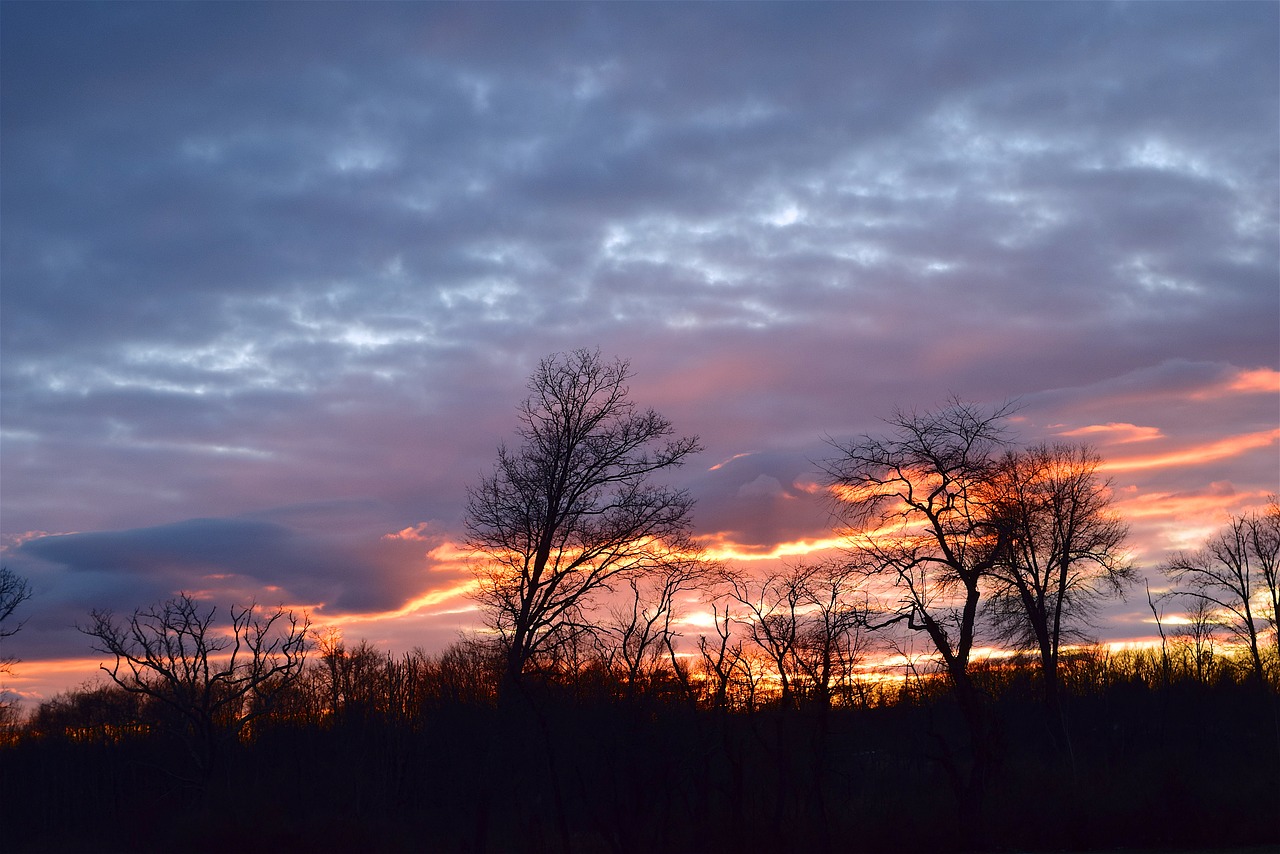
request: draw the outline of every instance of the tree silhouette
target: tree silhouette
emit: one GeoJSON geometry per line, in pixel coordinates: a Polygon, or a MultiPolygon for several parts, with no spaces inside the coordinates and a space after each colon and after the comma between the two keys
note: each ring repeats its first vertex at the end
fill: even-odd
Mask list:
{"type": "Polygon", "coordinates": [[[803,567],[789,567],[757,577],[744,571],[728,571],[723,574],[731,598],[746,609],[739,623],[754,646],[766,656],[778,681],[781,706],[792,705],[798,669],[796,656],[803,617],[800,613],[805,599],[804,578],[807,569],[803,567]]]}
{"type": "Polygon", "coordinates": [[[960,830],[970,844],[978,843],[987,773],[991,763],[991,735],[982,695],[970,672],[970,659],[977,634],[980,600],[994,569],[1009,545],[1009,530],[992,512],[990,483],[1006,441],[1002,421],[1013,409],[1007,404],[989,412],[954,397],[945,407],[924,413],[897,411],[889,421],[891,433],[881,436],[866,435],[845,444],[835,443],[841,455],[825,464],[829,483],[849,524],[850,560],[873,580],[887,581],[892,592],[881,608],[889,615],[880,626],[898,623],[925,634],[940,658],[964,719],[969,745],[969,760],[964,764],[948,749],[940,757],[958,797],[960,830]]]}
{"type": "Polygon", "coordinates": [[[806,567],[802,577],[801,620],[795,648],[796,664],[805,681],[809,697],[821,707],[828,706],[838,690],[848,701],[854,693],[855,671],[866,651],[867,637],[864,631],[869,623],[868,596],[859,583],[861,579],[846,562],[825,561],[815,566],[806,567]]]}
{"type": "Polygon", "coordinates": [[[224,744],[236,738],[252,720],[268,712],[273,696],[288,687],[302,672],[306,654],[308,619],[281,608],[262,613],[253,605],[231,609],[229,627],[215,627],[216,607],[203,610],[189,594],[181,593],[172,600],[135,611],[127,620],[119,621],[109,612],[93,610],[89,626],[80,630],[97,640],[94,650],[114,656],[114,663],[100,667],[121,689],[153,700],[167,714],[161,718],[181,737],[195,765],[198,783],[207,783],[224,744]]]}
{"type": "MultiPolygon", "coordinates": [[[[31,589],[28,581],[5,567],[0,567],[0,640],[12,636],[23,626],[22,622],[13,623],[12,619],[18,607],[31,597],[31,589]]],[[[4,692],[0,689],[0,724],[6,724],[14,712],[14,704],[4,698],[4,692]]],[[[4,654],[0,656],[0,675],[12,672],[12,667],[20,660],[15,656],[4,654]]]]}
{"type": "Polygon", "coordinates": [[[1179,584],[1179,592],[1184,596],[1207,603],[1223,617],[1223,626],[1247,646],[1254,675],[1261,682],[1267,677],[1260,639],[1268,624],[1272,630],[1277,653],[1280,653],[1280,634],[1277,630],[1277,613],[1280,609],[1280,504],[1273,498],[1264,511],[1235,516],[1198,551],[1178,553],[1163,566],[1165,574],[1179,584]]]}
{"type": "Polygon", "coordinates": [[[625,576],[651,571],[690,549],[690,514],[693,501],[686,491],[653,485],[649,476],[678,465],[701,448],[695,436],[672,439],[672,424],[652,410],[639,411],[628,397],[629,363],[619,360],[605,362],[597,351],[580,350],[544,358],[528,382],[530,396],[519,406],[521,448],[514,451],[500,445],[495,471],[469,490],[467,508],[468,544],[484,558],[475,566],[480,588],[476,594],[489,625],[500,634],[507,652],[506,678],[517,683],[534,656],[554,652],[557,645],[574,641],[590,598],[625,576]]]}
{"type": "MultiPolygon", "coordinates": [[[[0,639],[12,636],[23,626],[21,622],[15,624],[10,622],[17,608],[31,597],[30,583],[6,567],[0,567],[0,639]]],[[[5,657],[0,659],[0,673],[6,672],[16,659],[5,657]]]]}
{"type": "Polygon", "coordinates": [[[867,574],[890,581],[897,598],[886,607],[892,618],[928,635],[957,691],[968,696],[973,688],[968,672],[984,586],[1008,545],[1009,534],[992,515],[990,483],[1005,440],[1001,421],[1012,411],[1008,404],[989,413],[955,398],[945,408],[921,414],[898,411],[888,422],[893,431],[887,436],[867,436],[837,447],[842,454],[824,465],[840,503],[838,508],[850,523],[849,537],[854,561],[867,574]]]}
{"type": "Polygon", "coordinates": [[[621,603],[610,606],[608,616],[597,622],[593,634],[603,665],[608,672],[621,681],[626,693],[633,694],[646,687],[652,687],[662,674],[674,677],[683,685],[687,682],[685,668],[677,656],[675,645],[678,634],[672,625],[680,617],[679,598],[697,585],[704,578],[703,566],[699,560],[674,558],[651,572],[641,575],[631,575],[625,580],[629,593],[621,597],[621,603]]]}
{"type": "Polygon", "coordinates": [[[1052,705],[1057,695],[1059,654],[1063,638],[1085,640],[1084,632],[1101,598],[1120,595],[1137,575],[1124,550],[1127,529],[1112,509],[1110,484],[1097,475],[1102,458],[1085,445],[1043,444],[1005,455],[995,467],[989,487],[994,515],[1009,534],[1009,548],[1001,552],[990,574],[987,609],[993,619],[999,640],[1016,649],[1035,649],[1040,657],[1046,698],[1052,705]]]}

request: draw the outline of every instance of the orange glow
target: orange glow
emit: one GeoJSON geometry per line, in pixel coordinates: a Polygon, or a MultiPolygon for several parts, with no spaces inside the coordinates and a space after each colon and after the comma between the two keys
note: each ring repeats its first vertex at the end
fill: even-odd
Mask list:
{"type": "Polygon", "coordinates": [[[716,471],[728,464],[736,460],[754,455],[755,452],[746,452],[732,455],[728,458],[710,467],[707,471],[716,471]]]}
{"type": "Polygon", "coordinates": [[[1228,514],[1252,507],[1264,505],[1269,494],[1263,491],[1236,492],[1229,484],[1216,482],[1204,493],[1138,492],[1135,486],[1120,491],[1117,495],[1117,509],[1121,516],[1127,519],[1143,519],[1160,518],[1173,520],[1178,517],[1221,520],[1225,521],[1228,514]]]}
{"type": "Polygon", "coordinates": [[[1232,394],[1243,394],[1280,393],[1280,372],[1266,367],[1250,370],[1240,370],[1228,382],[1193,393],[1191,398],[1201,400],[1232,394]]]}
{"type": "MultiPolygon", "coordinates": [[[[379,612],[353,613],[317,620],[315,625],[320,628],[339,627],[351,624],[403,618],[415,615],[422,610],[452,599],[465,596],[476,589],[478,582],[474,579],[468,579],[444,588],[427,592],[411,600],[397,609],[379,612]]],[[[474,610],[474,607],[459,610],[474,610]]]]}
{"type": "Polygon", "coordinates": [[[1266,447],[1280,440],[1280,428],[1232,437],[1175,452],[1143,457],[1133,457],[1104,461],[1099,470],[1112,471],[1125,471],[1198,464],[1214,460],[1237,456],[1248,451],[1266,447]]]}
{"type": "Polygon", "coordinates": [[[710,611],[702,610],[704,611],[694,611],[687,613],[675,621],[677,624],[705,630],[715,628],[717,624],[717,617],[710,611]]]}
{"type": "Polygon", "coordinates": [[[805,555],[820,551],[839,548],[848,543],[843,536],[811,540],[805,539],[777,544],[766,549],[758,549],[733,543],[722,542],[715,545],[707,546],[705,554],[708,559],[718,561],[732,560],[737,561],[764,561],[805,555]]]}
{"type": "Polygon", "coordinates": [[[413,526],[407,527],[396,532],[385,534],[381,538],[385,540],[426,541],[429,539],[427,533],[430,528],[430,523],[424,522],[413,526]]]}
{"type": "Polygon", "coordinates": [[[1164,434],[1157,428],[1134,425],[1129,423],[1111,422],[1104,425],[1092,425],[1062,432],[1061,436],[1084,436],[1102,434],[1107,434],[1112,437],[1111,442],[1115,444],[1125,444],[1163,438],[1164,434]]]}
{"type": "MultiPolygon", "coordinates": [[[[427,557],[450,568],[465,566],[467,562],[480,556],[477,552],[462,547],[452,542],[446,541],[427,552],[427,557]]],[[[436,567],[437,571],[441,567],[436,567]]]]}
{"type": "Polygon", "coordinates": [[[5,691],[26,700],[39,701],[51,698],[53,694],[72,686],[87,683],[100,673],[100,666],[105,660],[99,657],[76,658],[24,661],[18,662],[11,671],[3,676],[3,687],[5,691]]]}

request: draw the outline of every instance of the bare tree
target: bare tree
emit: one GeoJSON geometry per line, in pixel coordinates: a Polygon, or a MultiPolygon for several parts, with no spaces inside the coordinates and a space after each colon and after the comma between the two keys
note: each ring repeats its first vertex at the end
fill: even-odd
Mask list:
{"type": "MultiPolygon", "coordinates": [[[[1166,575],[1179,584],[1179,591],[1183,596],[1203,601],[1219,612],[1224,627],[1246,645],[1254,675],[1260,681],[1265,681],[1267,674],[1260,639],[1269,626],[1274,633],[1280,602],[1280,588],[1277,577],[1280,572],[1280,505],[1273,499],[1265,511],[1235,516],[1197,552],[1178,553],[1162,567],[1166,575]]],[[[1273,639],[1280,653],[1280,633],[1273,639]]]]}
{"type": "Polygon", "coordinates": [[[1262,581],[1263,616],[1269,626],[1276,655],[1276,666],[1280,669],[1280,496],[1272,495],[1265,510],[1256,516],[1250,530],[1250,544],[1252,552],[1258,559],[1258,568],[1262,581]]]}
{"type": "Polygon", "coordinates": [[[923,413],[899,411],[889,420],[890,434],[882,436],[867,435],[846,444],[835,444],[841,455],[825,464],[829,482],[849,523],[850,561],[876,582],[886,582],[891,592],[877,610],[888,614],[878,627],[905,623],[909,629],[927,635],[946,672],[965,724],[968,751],[945,750],[939,757],[957,795],[960,830],[967,844],[978,844],[993,741],[984,700],[970,673],[970,659],[977,634],[980,599],[1009,541],[1009,533],[992,512],[989,487],[999,454],[1007,445],[1002,421],[1013,410],[1009,403],[990,412],[954,397],[945,407],[923,413]]]}
{"type": "MultiPolygon", "coordinates": [[[[29,582],[5,567],[0,567],[0,640],[12,636],[23,626],[22,622],[13,623],[12,619],[18,607],[30,598],[31,592],[29,582]]],[[[5,699],[3,686],[0,686],[0,725],[7,724],[16,713],[16,707],[12,701],[5,699]]],[[[12,672],[12,668],[20,660],[15,656],[4,654],[0,656],[0,676],[12,672]]]]}
{"type": "Polygon", "coordinates": [[[594,634],[606,667],[620,677],[628,693],[635,690],[646,681],[651,681],[669,665],[673,676],[681,676],[681,666],[676,654],[675,643],[678,636],[672,625],[679,616],[678,603],[680,595],[697,585],[703,576],[703,564],[697,559],[672,559],[649,574],[630,576],[626,579],[630,594],[623,599],[623,604],[612,606],[609,618],[597,625],[594,634]]]}
{"type": "Polygon", "coordinates": [[[704,687],[705,696],[711,707],[718,711],[726,710],[730,706],[731,692],[737,670],[737,663],[745,657],[742,641],[734,638],[732,629],[736,619],[727,603],[722,610],[718,602],[711,601],[712,623],[716,633],[716,641],[710,641],[706,635],[699,636],[698,646],[700,658],[701,683],[704,687]]]}
{"type": "Polygon", "coordinates": [[[804,596],[803,575],[808,568],[790,567],[759,577],[741,571],[729,571],[723,574],[730,597],[746,609],[739,621],[751,643],[767,657],[778,681],[781,705],[785,708],[793,702],[794,683],[797,677],[796,648],[799,641],[801,626],[800,610],[804,596]]]}
{"type": "Polygon", "coordinates": [[[1059,653],[1063,639],[1082,640],[1099,603],[1108,596],[1120,596],[1137,575],[1125,552],[1127,529],[1112,509],[1111,484],[1097,475],[1102,458],[1088,446],[1064,444],[1042,445],[1007,453],[992,472],[990,504],[1002,527],[1009,532],[1009,548],[1001,552],[990,573],[987,606],[1000,640],[1015,648],[1037,650],[1041,660],[1046,700],[1053,705],[1057,699],[1059,653]]]}
{"type": "Polygon", "coordinates": [[[395,661],[390,654],[379,650],[364,639],[349,649],[337,630],[329,629],[316,636],[315,642],[327,715],[333,719],[364,719],[376,714],[387,715],[392,711],[391,684],[395,661]]]}
{"type": "Polygon", "coordinates": [[[443,651],[430,659],[429,680],[429,692],[433,701],[440,703],[480,705],[491,703],[503,670],[504,658],[502,651],[491,638],[475,634],[465,634],[443,651]]]}
{"type": "Polygon", "coordinates": [[[624,361],[605,362],[598,352],[580,350],[543,359],[527,384],[531,395],[519,407],[521,447],[514,452],[500,445],[495,472],[469,491],[467,510],[470,547],[485,556],[475,569],[479,584],[477,596],[490,626],[500,634],[507,652],[506,678],[517,683],[531,660],[571,634],[591,598],[625,576],[651,571],[691,548],[689,534],[692,499],[687,492],[651,484],[650,475],[677,466],[700,448],[696,437],[672,438],[672,424],[653,410],[638,410],[629,397],[630,366],[624,361]]]}
{"type": "Polygon", "coordinates": [[[862,629],[866,624],[866,602],[859,592],[854,573],[846,564],[825,563],[816,565],[798,564],[759,576],[738,572],[724,572],[723,579],[729,597],[746,609],[736,622],[744,628],[747,638],[770,662],[780,688],[780,701],[784,707],[801,700],[812,700],[820,706],[829,706],[834,682],[849,678],[862,650],[862,629]]]}
{"type": "Polygon", "coordinates": [[[204,611],[190,595],[182,592],[176,598],[136,611],[121,623],[110,612],[92,611],[90,625],[80,630],[96,640],[94,650],[114,656],[115,661],[101,668],[119,687],[157,703],[171,715],[196,767],[200,783],[208,780],[223,745],[238,736],[251,721],[269,710],[272,697],[293,682],[302,671],[307,647],[306,634],[309,621],[281,607],[265,613],[253,606],[231,608],[229,627],[215,627],[216,607],[204,611]]]}
{"type": "Polygon", "coordinates": [[[1005,442],[1002,420],[1013,410],[1009,404],[989,412],[955,398],[945,407],[928,413],[898,412],[888,422],[893,431],[887,436],[865,436],[849,443],[836,445],[842,455],[824,464],[831,484],[840,502],[839,509],[850,524],[849,536],[853,560],[866,574],[889,581],[897,598],[884,609],[893,621],[905,621],[911,629],[928,634],[964,704],[974,689],[967,670],[975,640],[981,595],[1008,543],[1009,535],[992,515],[990,483],[1005,442]]]}
{"type": "Polygon", "coordinates": [[[861,588],[860,579],[845,562],[827,561],[808,569],[803,575],[802,619],[795,647],[796,664],[800,673],[804,676],[809,695],[820,707],[828,706],[837,688],[847,697],[852,695],[855,670],[862,658],[867,644],[866,628],[869,623],[868,597],[861,588]]]}
{"type": "Polygon", "coordinates": [[[1189,653],[1191,657],[1190,667],[1184,666],[1185,670],[1193,670],[1197,681],[1205,683],[1211,682],[1216,670],[1215,653],[1216,632],[1219,627],[1214,607],[1203,599],[1192,597],[1185,617],[1187,622],[1178,626],[1174,633],[1184,654],[1189,653]]]}
{"type": "MultiPolygon", "coordinates": [[[[12,623],[11,619],[20,605],[32,596],[29,582],[6,567],[0,567],[0,639],[12,636],[23,626],[22,622],[12,623]]],[[[0,673],[6,672],[11,665],[17,662],[15,658],[3,657],[0,661],[0,673]]]]}

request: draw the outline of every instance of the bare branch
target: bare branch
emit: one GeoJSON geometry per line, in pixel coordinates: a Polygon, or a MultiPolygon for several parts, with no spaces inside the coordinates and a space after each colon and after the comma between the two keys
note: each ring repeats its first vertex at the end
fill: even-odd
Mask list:
{"type": "Polygon", "coordinates": [[[531,659],[569,636],[564,630],[595,595],[626,576],[656,571],[671,562],[685,560],[693,546],[688,535],[693,498],[686,492],[650,484],[649,475],[682,464],[686,457],[700,450],[696,437],[672,438],[672,425],[653,410],[638,411],[628,396],[629,365],[624,361],[605,362],[597,351],[580,350],[543,359],[529,381],[530,396],[519,406],[521,448],[516,452],[500,446],[495,471],[469,490],[467,514],[470,547],[485,557],[474,568],[480,584],[476,597],[508,650],[508,677],[516,681],[531,659]]]}
{"type": "Polygon", "coordinates": [[[220,634],[214,627],[217,608],[202,609],[190,595],[183,592],[171,600],[135,611],[127,620],[118,621],[110,611],[91,611],[89,625],[80,630],[95,639],[94,649],[115,659],[101,668],[116,685],[132,694],[139,695],[168,708],[182,724],[180,732],[202,778],[208,778],[222,743],[241,734],[249,722],[267,712],[276,696],[301,674],[305,659],[309,620],[281,607],[264,613],[254,605],[231,609],[229,631],[220,634]]]}

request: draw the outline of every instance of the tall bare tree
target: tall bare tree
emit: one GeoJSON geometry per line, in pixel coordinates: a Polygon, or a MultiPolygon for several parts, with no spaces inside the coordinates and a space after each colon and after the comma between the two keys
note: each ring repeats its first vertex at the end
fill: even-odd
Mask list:
{"type": "Polygon", "coordinates": [[[506,678],[516,683],[537,654],[550,652],[559,639],[571,637],[592,597],[628,575],[648,572],[691,548],[689,533],[693,498],[685,491],[652,484],[650,475],[678,466],[701,448],[696,437],[674,438],[671,423],[651,409],[639,410],[629,398],[630,366],[625,360],[605,361],[597,351],[579,350],[543,358],[528,383],[530,395],[519,407],[521,447],[513,451],[500,445],[495,471],[469,491],[467,511],[470,547],[484,556],[474,567],[479,583],[477,596],[489,625],[499,633],[507,652],[506,678]]]}
{"type": "Polygon", "coordinates": [[[1218,669],[1216,658],[1216,633],[1220,626],[1213,606],[1203,599],[1192,597],[1185,617],[1187,622],[1175,628],[1174,636],[1183,660],[1183,670],[1193,672],[1198,682],[1210,683],[1218,669]]]}
{"type": "Polygon", "coordinates": [[[145,697],[167,710],[192,758],[201,784],[207,781],[224,745],[238,736],[251,721],[270,710],[272,696],[288,687],[303,672],[309,620],[282,608],[264,612],[253,606],[230,608],[230,626],[215,626],[216,608],[203,609],[189,594],[183,593],[166,602],[138,610],[122,622],[107,611],[92,611],[90,624],[80,630],[96,640],[95,650],[115,657],[113,663],[100,667],[123,690],[145,697]]]}
{"type": "Polygon", "coordinates": [[[1280,633],[1276,633],[1277,612],[1280,608],[1280,506],[1274,498],[1264,511],[1235,516],[1198,551],[1178,553],[1162,567],[1166,575],[1177,583],[1182,595],[1208,604],[1220,614],[1223,626],[1247,646],[1255,678],[1266,681],[1267,671],[1262,652],[1262,638],[1268,627],[1273,631],[1276,653],[1280,656],[1280,633]]]}
{"type": "Polygon", "coordinates": [[[851,560],[875,583],[884,583],[890,591],[879,608],[888,614],[881,627],[896,623],[927,635],[944,667],[965,723],[969,751],[945,751],[940,757],[958,798],[958,822],[966,844],[978,845],[993,741],[984,700],[970,673],[970,658],[976,641],[981,597],[995,567],[1009,543],[1009,532],[992,513],[989,484],[1007,440],[1002,421],[1013,411],[1009,403],[990,411],[954,397],[945,407],[923,413],[899,411],[889,420],[890,433],[879,436],[867,435],[836,447],[841,455],[825,463],[829,481],[848,524],[851,560]]]}
{"type": "Polygon", "coordinates": [[[722,573],[722,584],[730,599],[745,608],[737,621],[747,638],[769,661],[780,688],[780,702],[784,707],[804,699],[822,707],[829,706],[834,688],[851,678],[853,670],[862,653],[867,614],[865,595],[859,589],[859,579],[846,563],[826,562],[814,565],[798,564],[761,574],[732,571],[722,573]]]}
{"type": "MultiPolygon", "coordinates": [[[[699,666],[705,701],[716,711],[725,711],[730,707],[735,680],[740,671],[739,663],[745,659],[745,653],[742,640],[734,637],[733,628],[739,618],[735,617],[728,603],[721,607],[720,603],[711,600],[712,626],[715,630],[716,640],[711,642],[706,635],[699,636],[698,646],[700,659],[699,666]]],[[[754,691],[748,707],[754,706],[754,691]]]]}
{"type": "Polygon", "coordinates": [[[975,641],[981,594],[1009,541],[1008,533],[993,516],[989,486],[1006,442],[1002,421],[1013,410],[1009,404],[988,412],[975,405],[956,399],[940,409],[923,413],[898,411],[888,422],[892,432],[883,436],[866,435],[852,442],[836,445],[841,454],[824,465],[839,502],[838,508],[850,524],[849,539],[854,561],[868,574],[889,581],[894,596],[883,608],[892,618],[928,635],[957,691],[966,699],[973,689],[967,668],[975,641]]]}
{"type": "Polygon", "coordinates": [[[1127,528],[1113,510],[1110,483],[1097,474],[1102,459],[1088,446],[1066,444],[1040,445],[1007,454],[997,464],[989,484],[991,507],[1009,535],[1009,547],[1001,553],[990,574],[987,607],[1000,640],[1016,648],[1035,649],[1040,655],[1046,699],[1052,704],[1057,698],[1059,652],[1064,638],[1083,640],[1098,605],[1107,597],[1121,595],[1137,575],[1125,551],[1127,528]]]}

